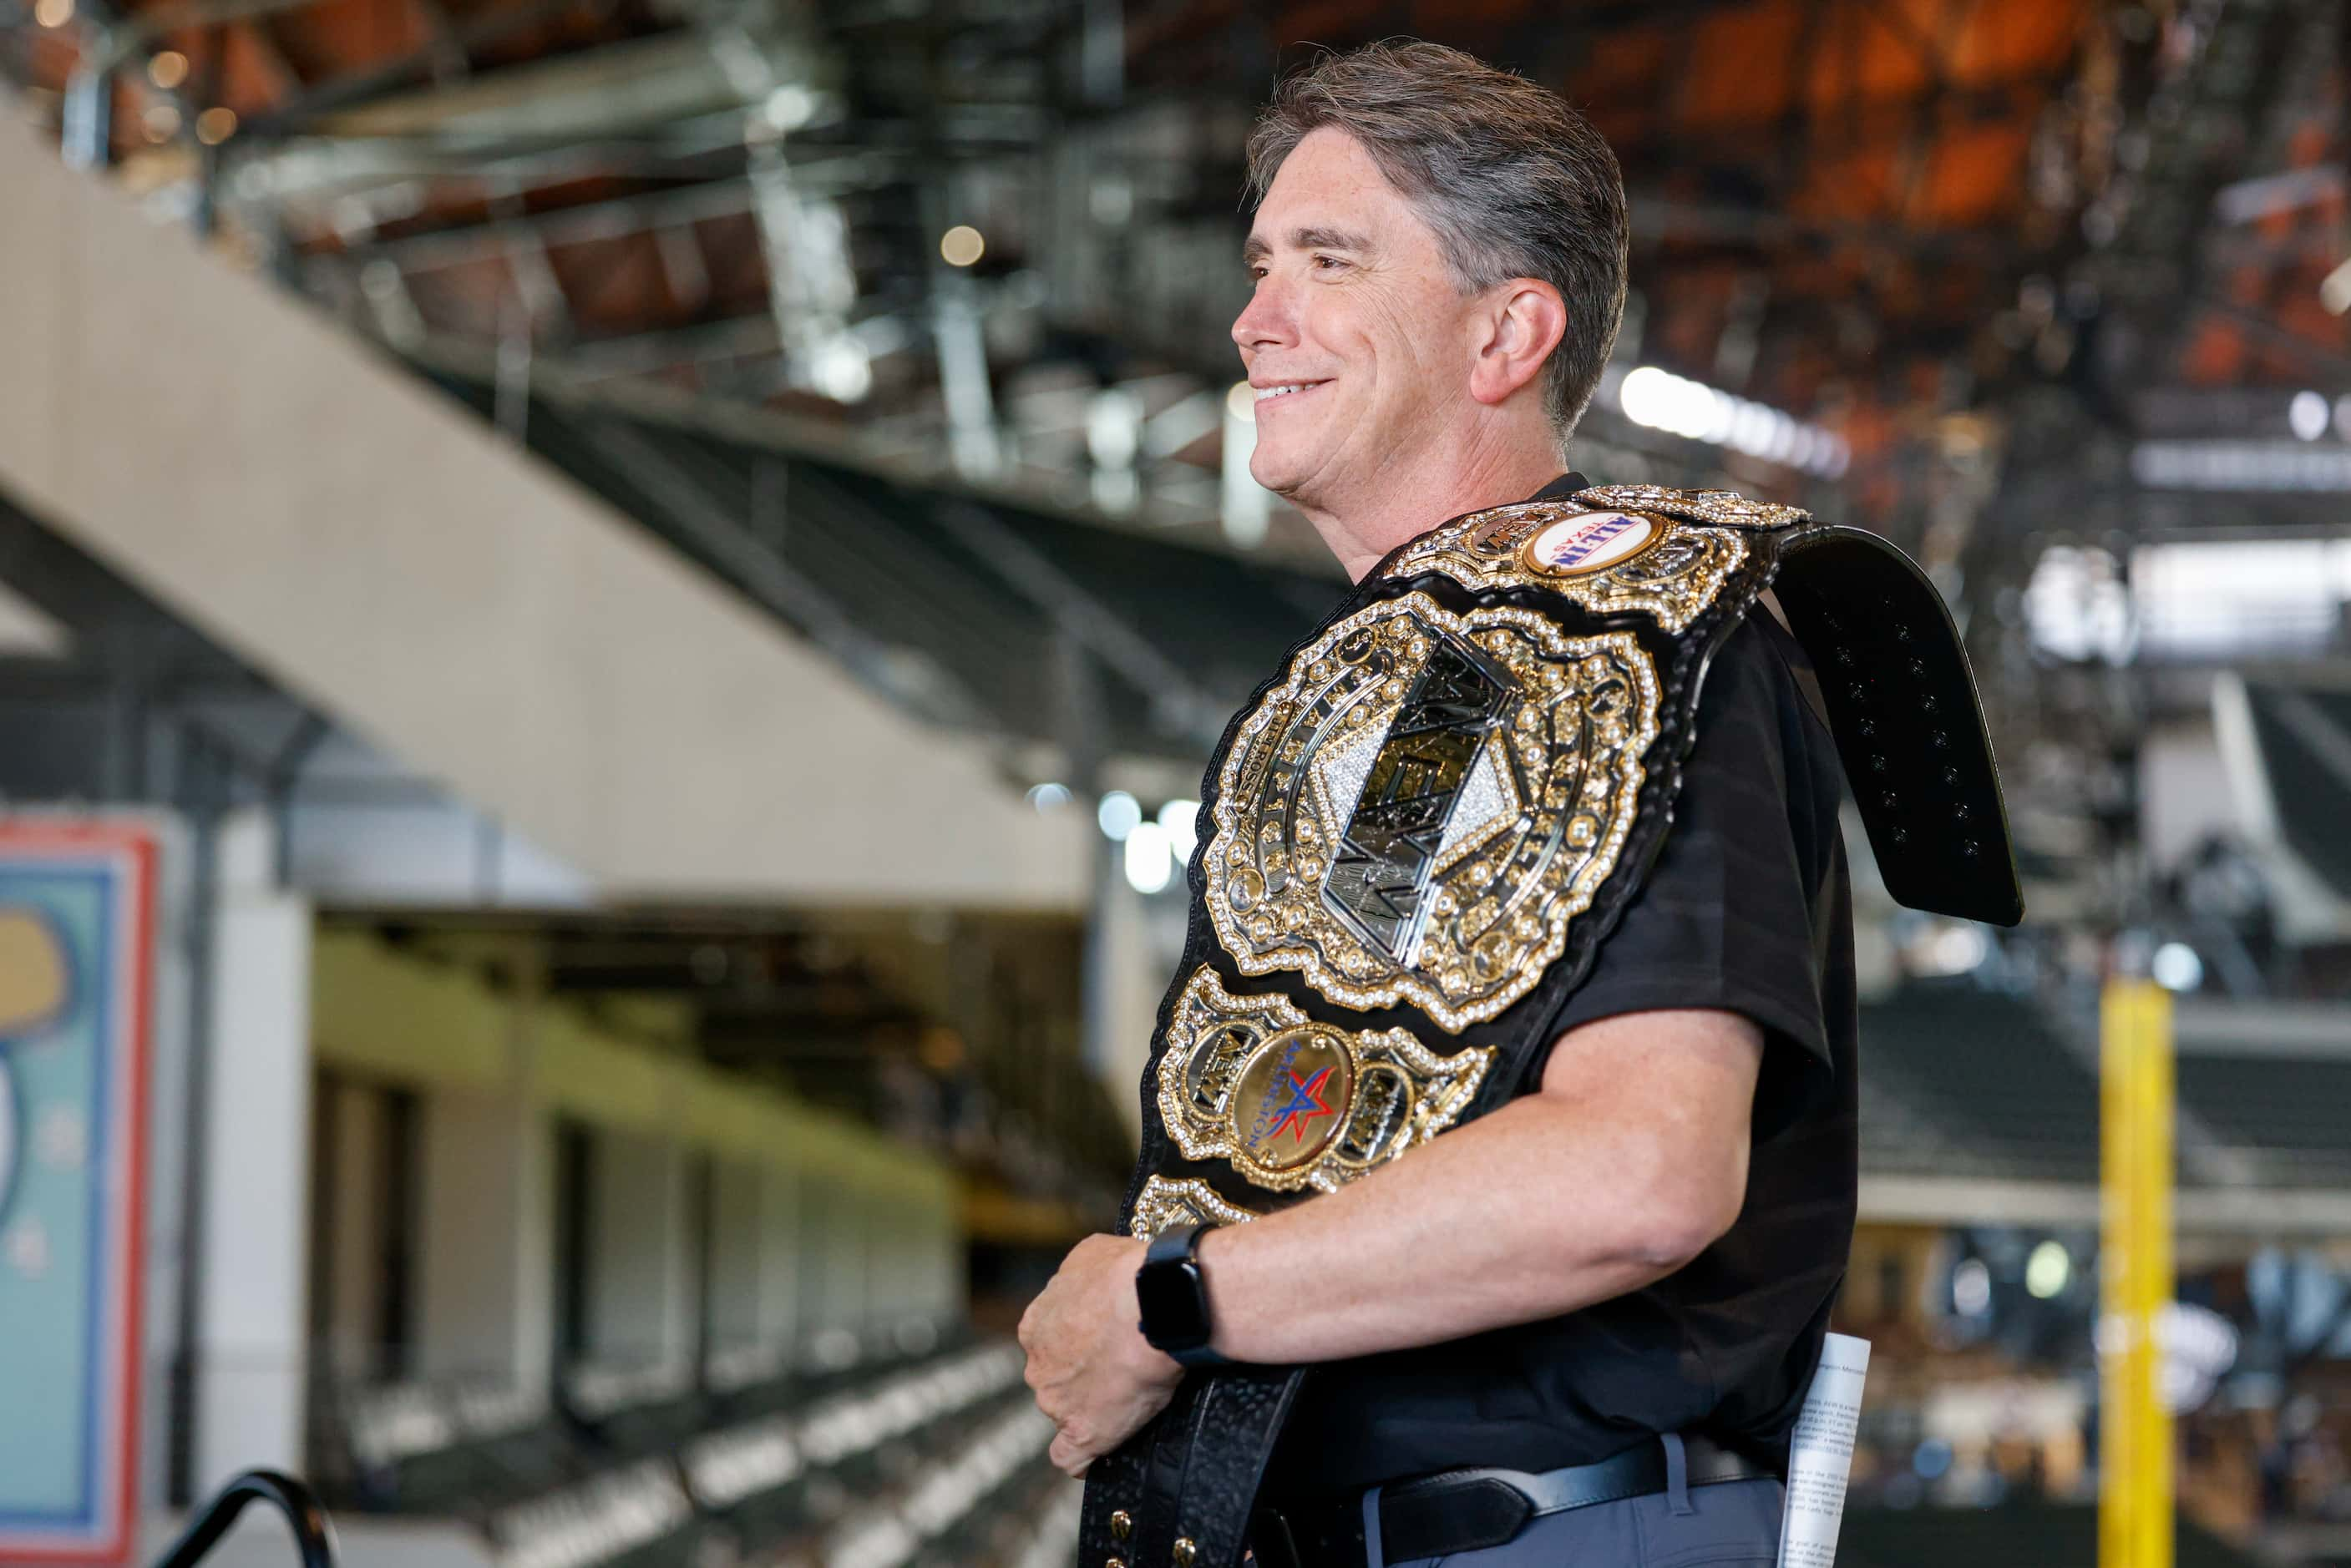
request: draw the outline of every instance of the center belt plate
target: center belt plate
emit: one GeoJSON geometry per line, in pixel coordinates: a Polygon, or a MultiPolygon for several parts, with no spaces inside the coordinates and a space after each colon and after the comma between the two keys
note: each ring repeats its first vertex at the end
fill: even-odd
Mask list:
{"type": "Polygon", "coordinates": [[[1569,925],[1609,875],[1631,830],[1647,749],[1657,734],[1659,688],[1653,662],[1630,632],[1571,637],[1534,610],[1495,607],[1456,615],[1416,591],[1374,604],[1332,625],[1293,658],[1286,681],[1269,692],[1239,729],[1221,771],[1207,867],[1207,907],[1220,943],[1245,974],[1292,970],[1326,998],[1356,1010],[1409,1002],[1449,1033],[1495,1016],[1534,987],[1565,946],[1569,925]]]}

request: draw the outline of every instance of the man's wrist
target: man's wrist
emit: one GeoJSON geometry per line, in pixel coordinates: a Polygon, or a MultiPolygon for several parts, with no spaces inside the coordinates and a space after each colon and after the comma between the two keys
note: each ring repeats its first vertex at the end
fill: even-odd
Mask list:
{"type": "Polygon", "coordinates": [[[1215,1227],[1197,1224],[1166,1231],[1151,1241],[1135,1275],[1139,1334],[1153,1349],[1186,1369],[1214,1367],[1230,1364],[1212,1348],[1215,1323],[1206,1272],[1200,1261],[1200,1246],[1215,1227]]]}

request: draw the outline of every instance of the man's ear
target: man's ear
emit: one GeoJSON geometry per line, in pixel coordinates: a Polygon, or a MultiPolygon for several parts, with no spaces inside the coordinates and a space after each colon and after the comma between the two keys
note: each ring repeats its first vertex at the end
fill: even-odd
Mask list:
{"type": "Polygon", "coordinates": [[[1477,317],[1481,331],[1469,387],[1471,396],[1481,404],[1499,405],[1534,379],[1564,335],[1565,310],[1562,297],[1553,286],[1537,279],[1520,278],[1497,286],[1477,317]]]}

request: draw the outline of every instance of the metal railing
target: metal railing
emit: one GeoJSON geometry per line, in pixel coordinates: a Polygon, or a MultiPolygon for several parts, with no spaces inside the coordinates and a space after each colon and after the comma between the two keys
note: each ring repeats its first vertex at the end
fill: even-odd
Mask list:
{"type": "Polygon", "coordinates": [[[280,1472],[257,1469],[238,1476],[215,1494],[157,1563],[155,1568],[192,1568],[225,1535],[247,1505],[257,1501],[268,1503],[287,1516],[304,1568],[335,1568],[338,1556],[331,1521],[306,1483],[280,1472]]]}

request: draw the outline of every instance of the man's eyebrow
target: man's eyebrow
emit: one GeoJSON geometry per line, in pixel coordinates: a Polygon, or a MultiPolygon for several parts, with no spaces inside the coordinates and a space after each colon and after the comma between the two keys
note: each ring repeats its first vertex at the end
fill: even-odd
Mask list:
{"type": "MultiPolygon", "coordinates": [[[[1293,249],[1319,249],[1365,252],[1372,248],[1370,240],[1359,233],[1326,227],[1302,227],[1291,230],[1287,239],[1293,249]]],[[[1273,245],[1261,235],[1252,234],[1244,244],[1242,257],[1245,264],[1255,264],[1271,255],[1273,245]]]]}
{"type": "Polygon", "coordinates": [[[1290,244],[1297,249],[1326,249],[1362,252],[1371,248],[1371,242],[1364,235],[1353,232],[1331,228],[1307,227],[1291,231],[1290,244]]]}

